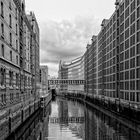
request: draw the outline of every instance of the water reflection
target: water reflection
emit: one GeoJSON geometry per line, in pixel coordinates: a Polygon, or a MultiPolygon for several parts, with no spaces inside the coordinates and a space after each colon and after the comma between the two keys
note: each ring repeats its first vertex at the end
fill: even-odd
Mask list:
{"type": "Polygon", "coordinates": [[[130,126],[129,127],[125,125],[124,120],[122,122],[117,120],[118,119],[114,117],[116,116],[111,116],[95,109],[85,104],[84,105],[76,102],[77,101],[68,101],[65,99],[57,98],[57,100],[48,105],[44,110],[39,112],[35,117],[34,115],[35,118],[28,123],[28,127],[26,123],[26,127],[29,129],[22,128],[19,133],[19,131],[17,132],[13,135],[13,139],[18,140],[140,140],[140,133],[138,133],[138,128],[137,124],[126,124],[130,126]]]}

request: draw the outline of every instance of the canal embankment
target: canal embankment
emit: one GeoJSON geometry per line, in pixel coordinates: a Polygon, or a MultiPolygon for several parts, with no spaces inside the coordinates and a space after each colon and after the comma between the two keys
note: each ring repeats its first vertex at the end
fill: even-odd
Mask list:
{"type": "MultiPolygon", "coordinates": [[[[15,131],[27,123],[25,122],[27,121],[34,116],[35,113],[40,109],[41,109],[42,101],[41,103],[40,99],[36,99],[38,100],[34,100],[26,101],[21,104],[22,103],[17,104],[14,106],[8,108],[0,112],[0,140],[4,140],[8,137],[13,133],[15,133],[15,131]]],[[[45,97],[45,106],[47,106],[51,100],[51,93],[49,93],[48,96],[45,97]]]]}
{"type": "Polygon", "coordinates": [[[123,120],[123,118],[126,120],[134,122],[140,124],[140,109],[138,105],[136,106],[132,103],[125,103],[118,99],[105,98],[97,96],[89,96],[85,94],[82,92],[72,91],[74,92],[70,91],[68,92],[64,91],[60,91],[62,92],[57,93],[57,96],[65,97],[68,98],[75,99],[81,102],[85,102],[90,105],[95,107],[101,110],[101,109],[105,111],[105,112],[108,111],[118,116],[118,119],[120,116],[123,120]]]}

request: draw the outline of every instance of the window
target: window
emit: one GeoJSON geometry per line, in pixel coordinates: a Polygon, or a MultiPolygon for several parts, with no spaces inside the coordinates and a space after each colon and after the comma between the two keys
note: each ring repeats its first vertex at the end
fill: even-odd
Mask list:
{"type": "Polygon", "coordinates": [[[125,49],[129,48],[129,39],[125,41],[125,49]]]}
{"type": "Polygon", "coordinates": [[[137,47],[137,54],[140,54],[140,44],[138,44],[137,47]]]}
{"type": "Polygon", "coordinates": [[[19,76],[16,72],[16,85],[18,88],[19,84],[19,76]]]}
{"type": "Polygon", "coordinates": [[[135,81],[130,81],[130,90],[135,90],[135,81]]]}
{"type": "Polygon", "coordinates": [[[125,0],[125,9],[129,4],[129,0],[125,0]]]}
{"type": "Polygon", "coordinates": [[[17,23],[16,25],[16,36],[18,34],[17,23]]]}
{"type": "Polygon", "coordinates": [[[2,43],[1,49],[2,57],[4,57],[4,45],[2,43]]]}
{"type": "Polygon", "coordinates": [[[125,84],[125,90],[129,90],[129,81],[126,81],[125,84]]]}
{"type": "Polygon", "coordinates": [[[129,25],[129,17],[125,22],[125,30],[129,25]]]}
{"type": "Polygon", "coordinates": [[[28,85],[30,88],[30,78],[28,76],[28,85]]]}
{"type": "Polygon", "coordinates": [[[2,103],[6,103],[6,94],[2,94],[1,97],[1,101],[2,103]]]}
{"type": "Polygon", "coordinates": [[[137,0],[137,6],[140,5],[140,0],[137,0]]]}
{"type": "Polygon", "coordinates": [[[134,58],[130,60],[130,68],[134,68],[135,66],[135,58],[134,58]]]}
{"type": "Polygon", "coordinates": [[[131,8],[131,12],[133,12],[135,9],[135,0],[131,3],[131,7],[129,8],[131,8]]]}
{"type": "Polygon", "coordinates": [[[140,28],[140,18],[137,22],[137,30],[139,30],[140,28]]]}
{"type": "Polygon", "coordinates": [[[129,50],[125,51],[125,59],[128,59],[129,57],[129,50]]]}
{"type": "Polygon", "coordinates": [[[12,10],[11,0],[9,3],[9,9],[12,10]]]}
{"type": "Polygon", "coordinates": [[[120,42],[121,44],[124,40],[124,34],[123,32],[120,36],[120,42]]]}
{"type": "Polygon", "coordinates": [[[124,2],[120,7],[120,13],[123,13],[124,9],[124,2]]]}
{"type": "Polygon", "coordinates": [[[11,71],[9,71],[9,86],[12,86],[13,84],[13,72],[11,71]]]}
{"type": "Polygon", "coordinates": [[[125,61],[125,69],[129,69],[129,60],[127,61],[125,61]]]}
{"type": "Polygon", "coordinates": [[[138,68],[137,71],[136,76],[137,74],[137,78],[140,78],[140,68],[138,68]]]}
{"type": "Polygon", "coordinates": [[[12,51],[10,51],[10,61],[12,61],[12,51]]]}
{"type": "Polygon", "coordinates": [[[1,68],[0,71],[0,85],[3,85],[1,86],[5,85],[6,72],[5,69],[1,68]]]}
{"type": "Polygon", "coordinates": [[[125,12],[125,17],[126,19],[129,15],[129,7],[128,7],[125,12]]]}
{"type": "Polygon", "coordinates": [[[135,21],[135,12],[134,11],[132,15],[131,16],[131,20],[130,18],[131,24],[135,21]]]}
{"type": "Polygon", "coordinates": [[[2,37],[4,37],[4,24],[2,22],[1,25],[2,37]]]}
{"type": "Polygon", "coordinates": [[[10,33],[10,46],[12,46],[12,33],[10,33]]]}
{"type": "Polygon", "coordinates": [[[124,15],[123,13],[120,17],[120,22],[121,24],[124,20],[124,15]]]}
{"type": "Polygon", "coordinates": [[[137,33],[137,42],[140,42],[140,31],[138,32],[137,33]]]}
{"type": "Polygon", "coordinates": [[[133,70],[130,70],[130,79],[135,79],[135,69],[131,69],[133,70]]]}
{"type": "Polygon", "coordinates": [[[130,51],[130,57],[136,56],[135,55],[135,46],[131,48],[130,51]]]}
{"type": "Polygon", "coordinates": [[[137,56],[137,62],[136,60],[137,66],[140,66],[140,56],[137,56]]]}
{"type": "Polygon", "coordinates": [[[131,92],[130,95],[130,101],[135,101],[135,92],[131,92]]]}
{"type": "Polygon", "coordinates": [[[140,7],[138,7],[137,10],[137,18],[139,18],[140,16],[140,7]]]}
{"type": "Polygon", "coordinates": [[[9,25],[11,29],[12,27],[12,18],[10,13],[9,18],[9,25]]]}
{"type": "Polygon", "coordinates": [[[15,19],[17,19],[17,17],[18,13],[17,8],[15,8],[15,19]]]}
{"type": "Polygon", "coordinates": [[[18,101],[19,97],[19,93],[16,93],[16,98],[18,101]]]}
{"type": "Polygon", "coordinates": [[[129,71],[126,71],[125,74],[125,80],[128,80],[129,78],[129,71]]]}
{"type": "Polygon", "coordinates": [[[134,34],[135,32],[135,22],[132,26],[131,24],[130,31],[130,35],[134,34]]]}
{"type": "Polygon", "coordinates": [[[135,33],[132,37],[131,35],[130,42],[130,46],[134,45],[135,43],[135,33]]]}
{"type": "Polygon", "coordinates": [[[1,4],[1,15],[4,19],[4,6],[2,1],[1,4]]]}
{"type": "MultiPolygon", "coordinates": [[[[136,97],[136,101],[139,102],[140,102],[140,92],[137,92],[136,97]]],[[[138,1],[139,1],[140,0],[138,0],[138,1]]]]}
{"type": "Polygon", "coordinates": [[[18,52],[18,41],[16,39],[16,49],[18,52]]]}
{"type": "Polygon", "coordinates": [[[126,40],[129,36],[129,27],[125,32],[125,38],[126,40]]]}
{"type": "Polygon", "coordinates": [[[18,56],[16,56],[16,63],[18,66],[18,56]]]}
{"type": "Polygon", "coordinates": [[[137,90],[140,90],[140,80],[135,81],[138,83],[136,84],[137,90]]]}
{"type": "Polygon", "coordinates": [[[12,102],[14,99],[14,94],[12,93],[10,93],[10,101],[12,102]]]}

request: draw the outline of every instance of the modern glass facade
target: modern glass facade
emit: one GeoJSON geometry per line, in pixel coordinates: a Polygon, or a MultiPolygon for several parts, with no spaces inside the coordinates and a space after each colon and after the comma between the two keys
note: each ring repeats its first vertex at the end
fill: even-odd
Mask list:
{"type": "MultiPolygon", "coordinates": [[[[70,62],[61,62],[59,65],[59,79],[77,80],[84,80],[84,56],[80,57],[79,57],[75,59],[70,62]]],[[[59,85],[61,86],[65,86],[65,89],[71,91],[84,91],[84,85],[59,85]]]]}

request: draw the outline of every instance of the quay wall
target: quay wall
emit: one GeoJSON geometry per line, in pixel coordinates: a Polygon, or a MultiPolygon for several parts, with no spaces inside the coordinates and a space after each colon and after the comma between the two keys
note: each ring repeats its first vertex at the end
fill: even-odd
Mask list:
{"type": "MultiPolygon", "coordinates": [[[[23,125],[25,121],[26,121],[33,115],[34,115],[35,112],[41,108],[41,106],[40,99],[39,99],[35,101],[30,102],[32,101],[28,102],[28,101],[21,104],[20,103],[15,105],[16,106],[2,111],[1,109],[0,116],[0,140],[4,140],[12,133],[18,129],[18,127],[23,125]]],[[[51,95],[50,95],[46,96],[46,98],[45,102],[46,102],[45,106],[49,105],[48,104],[51,100],[51,95]]]]}
{"type": "Polygon", "coordinates": [[[82,92],[74,91],[62,91],[57,93],[57,96],[63,96],[63,97],[75,99],[83,102],[87,102],[91,104],[95,105],[109,111],[121,116],[125,118],[135,122],[140,123],[140,105],[138,104],[129,103],[125,102],[120,99],[109,98],[105,98],[100,96],[89,96],[89,95],[82,92]]]}

